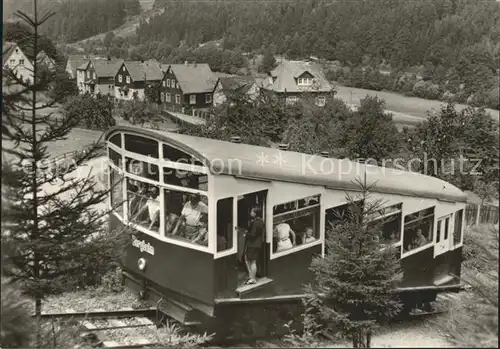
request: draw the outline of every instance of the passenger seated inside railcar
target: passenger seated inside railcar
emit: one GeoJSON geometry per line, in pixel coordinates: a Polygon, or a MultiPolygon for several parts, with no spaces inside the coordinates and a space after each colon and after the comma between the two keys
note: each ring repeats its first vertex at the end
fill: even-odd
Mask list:
{"type": "Polygon", "coordinates": [[[300,240],[298,244],[305,244],[310,243],[316,241],[316,239],[313,234],[314,234],[314,231],[312,227],[307,227],[303,233],[301,235],[299,240],[300,240]]]}
{"type": "Polygon", "coordinates": [[[160,204],[158,197],[158,188],[149,184],[138,181],[127,181],[127,188],[129,200],[129,220],[133,223],[137,224],[152,231],[157,232],[159,231],[159,226],[160,204]]]}
{"type": "Polygon", "coordinates": [[[431,244],[433,240],[434,207],[429,209],[423,210],[416,213],[405,216],[405,222],[403,234],[403,246],[404,252],[408,252],[423,246],[431,244]]]}
{"type": "Polygon", "coordinates": [[[167,217],[165,225],[165,232],[167,236],[185,239],[201,245],[208,245],[208,206],[201,199],[201,194],[194,194],[184,195],[180,192],[169,189],[166,193],[166,213],[167,217]],[[185,197],[190,199],[183,203],[185,197]]]}
{"type": "Polygon", "coordinates": [[[296,243],[296,236],[295,232],[291,229],[290,225],[286,223],[281,223],[274,227],[274,237],[276,238],[277,242],[276,252],[284,251],[290,249],[294,247],[296,243]]]}
{"type": "Polygon", "coordinates": [[[273,253],[277,253],[317,241],[320,237],[319,220],[320,222],[320,195],[312,196],[273,206],[273,219],[274,223],[273,236],[273,253]]]}

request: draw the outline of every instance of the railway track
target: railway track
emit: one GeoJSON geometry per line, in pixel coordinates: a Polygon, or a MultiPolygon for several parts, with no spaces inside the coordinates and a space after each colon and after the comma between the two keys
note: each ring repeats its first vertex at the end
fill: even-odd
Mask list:
{"type": "MultiPolygon", "coordinates": [[[[97,309],[87,312],[79,312],[69,309],[60,313],[42,314],[41,318],[47,320],[59,319],[76,321],[80,327],[80,337],[95,347],[101,347],[114,349],[142,348],[162,345],[151,338],[156,338],[157,328],[163,321],[166,315],[154,308],[139,309],[123,308],[116,311],[107,311],[103,309],[97,309]]],[[[407,316],[397,319],[400,323],[417,319],[424,319],[447,312],[446,305],[460,297],[464,291],[459,293],[451,292],[438,294],[432,311],[414,309],[407,316]]],[[[234,339],[225,344],[207,342],[205,346],[214,348],[233,347],[252,347],[259,343],[261,348],[264,342],[265,347],[280,347],[276,343],[276,338],[255,338],[251,340],[238,341],[234,339]]],[[[328,334],[323,334],[326,339],[333,340],[328,334]]]]}
{"type": "Polygon", "coordinates": [[[56,319],[70,321],[75,321],[79,327],[81,338],[94,347],[100,347],[116,349],[135,348],[139,348],[160,345],[150,338],[156,338],[157,325],[159,324],[160,315],[155,308],[139,309],[123,308],[116,311],[107,311],[103,309],[96,309],[92,311],[84,312],[78,312],[71,309],[58,313],[42,314],[40,319],[50,321],[56,319]]]}

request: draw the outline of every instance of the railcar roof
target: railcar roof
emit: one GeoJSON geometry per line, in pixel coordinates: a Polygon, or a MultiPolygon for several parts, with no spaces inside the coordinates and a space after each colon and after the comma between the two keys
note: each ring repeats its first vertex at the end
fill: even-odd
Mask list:
{"type": "Polygon", "coordinates": [[[106,139],[115,132],[131,132],[148,136],[173,145],[188,153],[200,158],[209,167],[211,172],[215,174],[225,174],[245,177],[292,182],[313,185],[318,185],[345,190],[357,190],[357,185],[353,182],[357,179],[363,180],[366,172],[367,183],[375,185],[372,191],[374,192],[422,197],[453,201],[466,202],[467,198],[466,194],[451,184],[437,178],[417,173],[389,168],[363,164],[345,159],[325,158],[325,157],[252,145],[235,143],[185,135],[164,131],[145,129],[127,126],[117,126],[107,132],[106,139]]]}

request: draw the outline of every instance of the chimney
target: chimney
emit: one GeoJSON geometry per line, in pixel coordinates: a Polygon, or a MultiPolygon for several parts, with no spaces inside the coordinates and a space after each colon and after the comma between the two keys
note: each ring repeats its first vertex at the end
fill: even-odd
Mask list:
{"type": "Polygon", "coordinates": [[[323,151],[319,154],[323,157],[328,158],[329,156],[329,152],[327,151],[323,151]]]}
{"type": "Polygon", "coordinates": [[[236,143],[241,143],[241,138],[238,136],[232,136],[231,138],[231,142],[236,143]]]}
{"type": "Polygon", "coordinates": [[[279,150],[281,150],[285,151],[289,149],[289,144],[279,144],[278,147],[279,150]]]}
{"type": "Polygon", "coordinates": [[[188,66],[189,62],[186,60],[184,63],[185,66],[188,66]]]}

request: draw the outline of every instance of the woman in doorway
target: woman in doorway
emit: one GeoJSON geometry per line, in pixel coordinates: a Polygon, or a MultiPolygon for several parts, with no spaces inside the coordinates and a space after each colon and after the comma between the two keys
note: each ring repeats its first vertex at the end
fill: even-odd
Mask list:
{"type": "Polygon", "coordinates": [[[250,222],[245,238],[244,256],[248,274],[248,279],[244,284],[256,284],[257,266],[257,261],[260,255],[264,239],[265,225],[261,217],[261,209],[255,205],[250,212],[250,222]]]}

